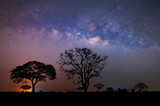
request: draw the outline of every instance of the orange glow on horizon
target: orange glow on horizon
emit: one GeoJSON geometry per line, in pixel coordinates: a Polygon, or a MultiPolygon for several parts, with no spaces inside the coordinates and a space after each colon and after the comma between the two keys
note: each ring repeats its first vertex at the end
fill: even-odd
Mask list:
{"type": "Polygon", "coordinates": [[[16,90],[18,92],[32,92],[32,90],[30,89],[25,90],[21,88],[16,90]]]}
{"type": "Polygon", "coordinates": [[[32,92],[32,90],[31,89],[27,90],[20,89],[16,91],[21,92],[32,92]]]}

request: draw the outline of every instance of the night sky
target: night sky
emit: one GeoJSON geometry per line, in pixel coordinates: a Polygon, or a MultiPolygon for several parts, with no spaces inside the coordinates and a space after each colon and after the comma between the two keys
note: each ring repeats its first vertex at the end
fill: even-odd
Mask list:
{"type": "Polygon", "coordinates": [[[103,77],[92,80],[89,89],[91,91],[97,90],[91,86],[99,82],[104,83],[105,88],[110,86],[116,89],[120,87],[121,88],[131,89],[137,82],[144,82],[149,86],[149,90],[160,90],[160,0],[0,0],[0,91],[16,91],[20,89],[21,84],[15,84],[10,78],[10,74],[9,72],[17,66],[33,60],[43,62],[47,64],[51,64],[56,68],[57,74],[57,78],[52,81],[47,80],[46,82],[38,83],[36,89],[46,91],[75,91],[79,85],[75,85],[70,81],[66,81],[64,73],[59,71],[59,66],[57,63],[60,53],[72,48],[79,47],[86,47],[101,55],[105,55],[109,57],[106,65],[102,72],[103,77]]]}

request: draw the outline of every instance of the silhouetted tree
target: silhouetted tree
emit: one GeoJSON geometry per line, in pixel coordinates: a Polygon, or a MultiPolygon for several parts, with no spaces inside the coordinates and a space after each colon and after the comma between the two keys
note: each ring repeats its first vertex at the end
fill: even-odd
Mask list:
{"type": "Polygon", "coordinates": [[[109,87],[105,89],[107,90],[105,91],[109,92],[113,92],[115,90],[111,87],[109,87]]]}
{"type": "Polygon", "coordinates": [[[100,90],[105,86],[101,83],[96,83],[98,84],[94,84],[93,87],[97,88],[100,93],[100,90]]]}
{"type": "Polygon", "coordinates": [[[149,88],[148,87],[144,82],[140,82],[138,83],[133,87],[134,91],[139,91],[140,92],[145,91],[149,88]]]}
{"type": "Polygon", "coordinates": [[[60,61],[58,62],[60,65],[60,70],[66,73],[67,80],[68,79],[73,79],[73,82],[76,84],[81,83],[82,86],[84,90],[86,93],[89,86],[90,80],[92,78],[99,77],[100,75],[101,70],[103,69],[105,64],[105,60],[107,59],[107,56],[101,56],[87,48],[74,48],[76,49],[65,50],[65,52],[60,54],[60,61]],[[77,81],[74,80],[76,79],[77,81]]]}
{"type": "Polygon", "coordinates": [[[56,72],[55,68],[51,65],[46,65],[43,63],[35,61],[30,61],[25,64],[21,66],[16,67],[16,68],[9,72],[11,73],[10,78],[11,80],[12,78],[13,82],[18,83],[22,82],[26,82],[26,80],[24,79],[30,80],[32,83],[32,92],[35,92],[35,85],[40,81],[46,81],[46,79],[48,76],[50,80],[52,80],[56,78],[56,72]]]}
{"type": "Polygon", "coordinates": [[[127,93],[128,92],[127,89],[123,88],[124,89],[119,88],[116,90],[120,93],[127,93]]]}
{"type": "Polygon", "coordinates": [[[26,92],[32,87],[28,85],[22,85],[21,88],[26,92]]]}

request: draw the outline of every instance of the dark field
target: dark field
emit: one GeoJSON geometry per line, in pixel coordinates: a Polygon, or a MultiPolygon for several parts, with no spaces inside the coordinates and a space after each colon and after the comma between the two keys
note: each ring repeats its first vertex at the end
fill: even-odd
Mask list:
{"type": "Polygon", "coordinates": [[[119,103],[128,104],[147,103],[153,103],[151,104],[158,103],[160,100],[160,92],[146,92],[136,93],[132,93],[124,92],[126,93],[116,92],[91,92],[85,93],[73,92],[63,93],[59,92],[59,93],[52,92],[34,93],[29,93],[11,92],[1,92],[0,95],[1,99],[2,97],[1,101],[6,100],[12,101],[12,103],[19,103],[20,101],[27,104],[28,103],[32,102],[37,104],[41,103],[45,104],[52,103],[65,104],[69,105],[68,104],[72,105],[76,103],[76,104],[83,105],[84,103],[91,104],[98,104],[100,105],[105,103],[106,104],[110,103],[115,104],[119,103]]]}

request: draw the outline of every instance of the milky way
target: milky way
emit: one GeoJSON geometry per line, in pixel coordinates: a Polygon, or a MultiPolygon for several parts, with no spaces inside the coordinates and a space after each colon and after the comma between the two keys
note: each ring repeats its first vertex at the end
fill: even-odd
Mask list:
{"type": "MultiPolygon", "coordinates": [[[[119,87],[124,88],[131,89],[135,83],[141,81],[147,83],[151,90],[160,90],[160,78],[159,80],[160,72],[160,31],[160,0],[33,0],[35,1],[27,0],[1,0],[0,3],[0,75],[0,84],[3,85],[0,89],[2,91],[14,90],[18,89],[16,84],[9,80],[9,71],[15,67],[31,60],[36,60],[51,64],[56,67],[58,75],[57,79],[55,81],[39,84],[39,89],[48,90],[64,91],[75,90],[77,86],[68,81],[65,80],[63,73],[59,72],[59,67],[56,62],[58,61],[60,53],[67,49],[78,47],[87,47],[100,54],[109,56],[109,58],[102,74],[103,78],[93,80],[92,83],[100,82],[104,83],[105,87],[111,86],[115,88],[115,89],[119,87]],[[49,87],[44,86],[45,84],[49,87]]],[[[89,90],[95,90],[91,86],[89,90]]]]}

